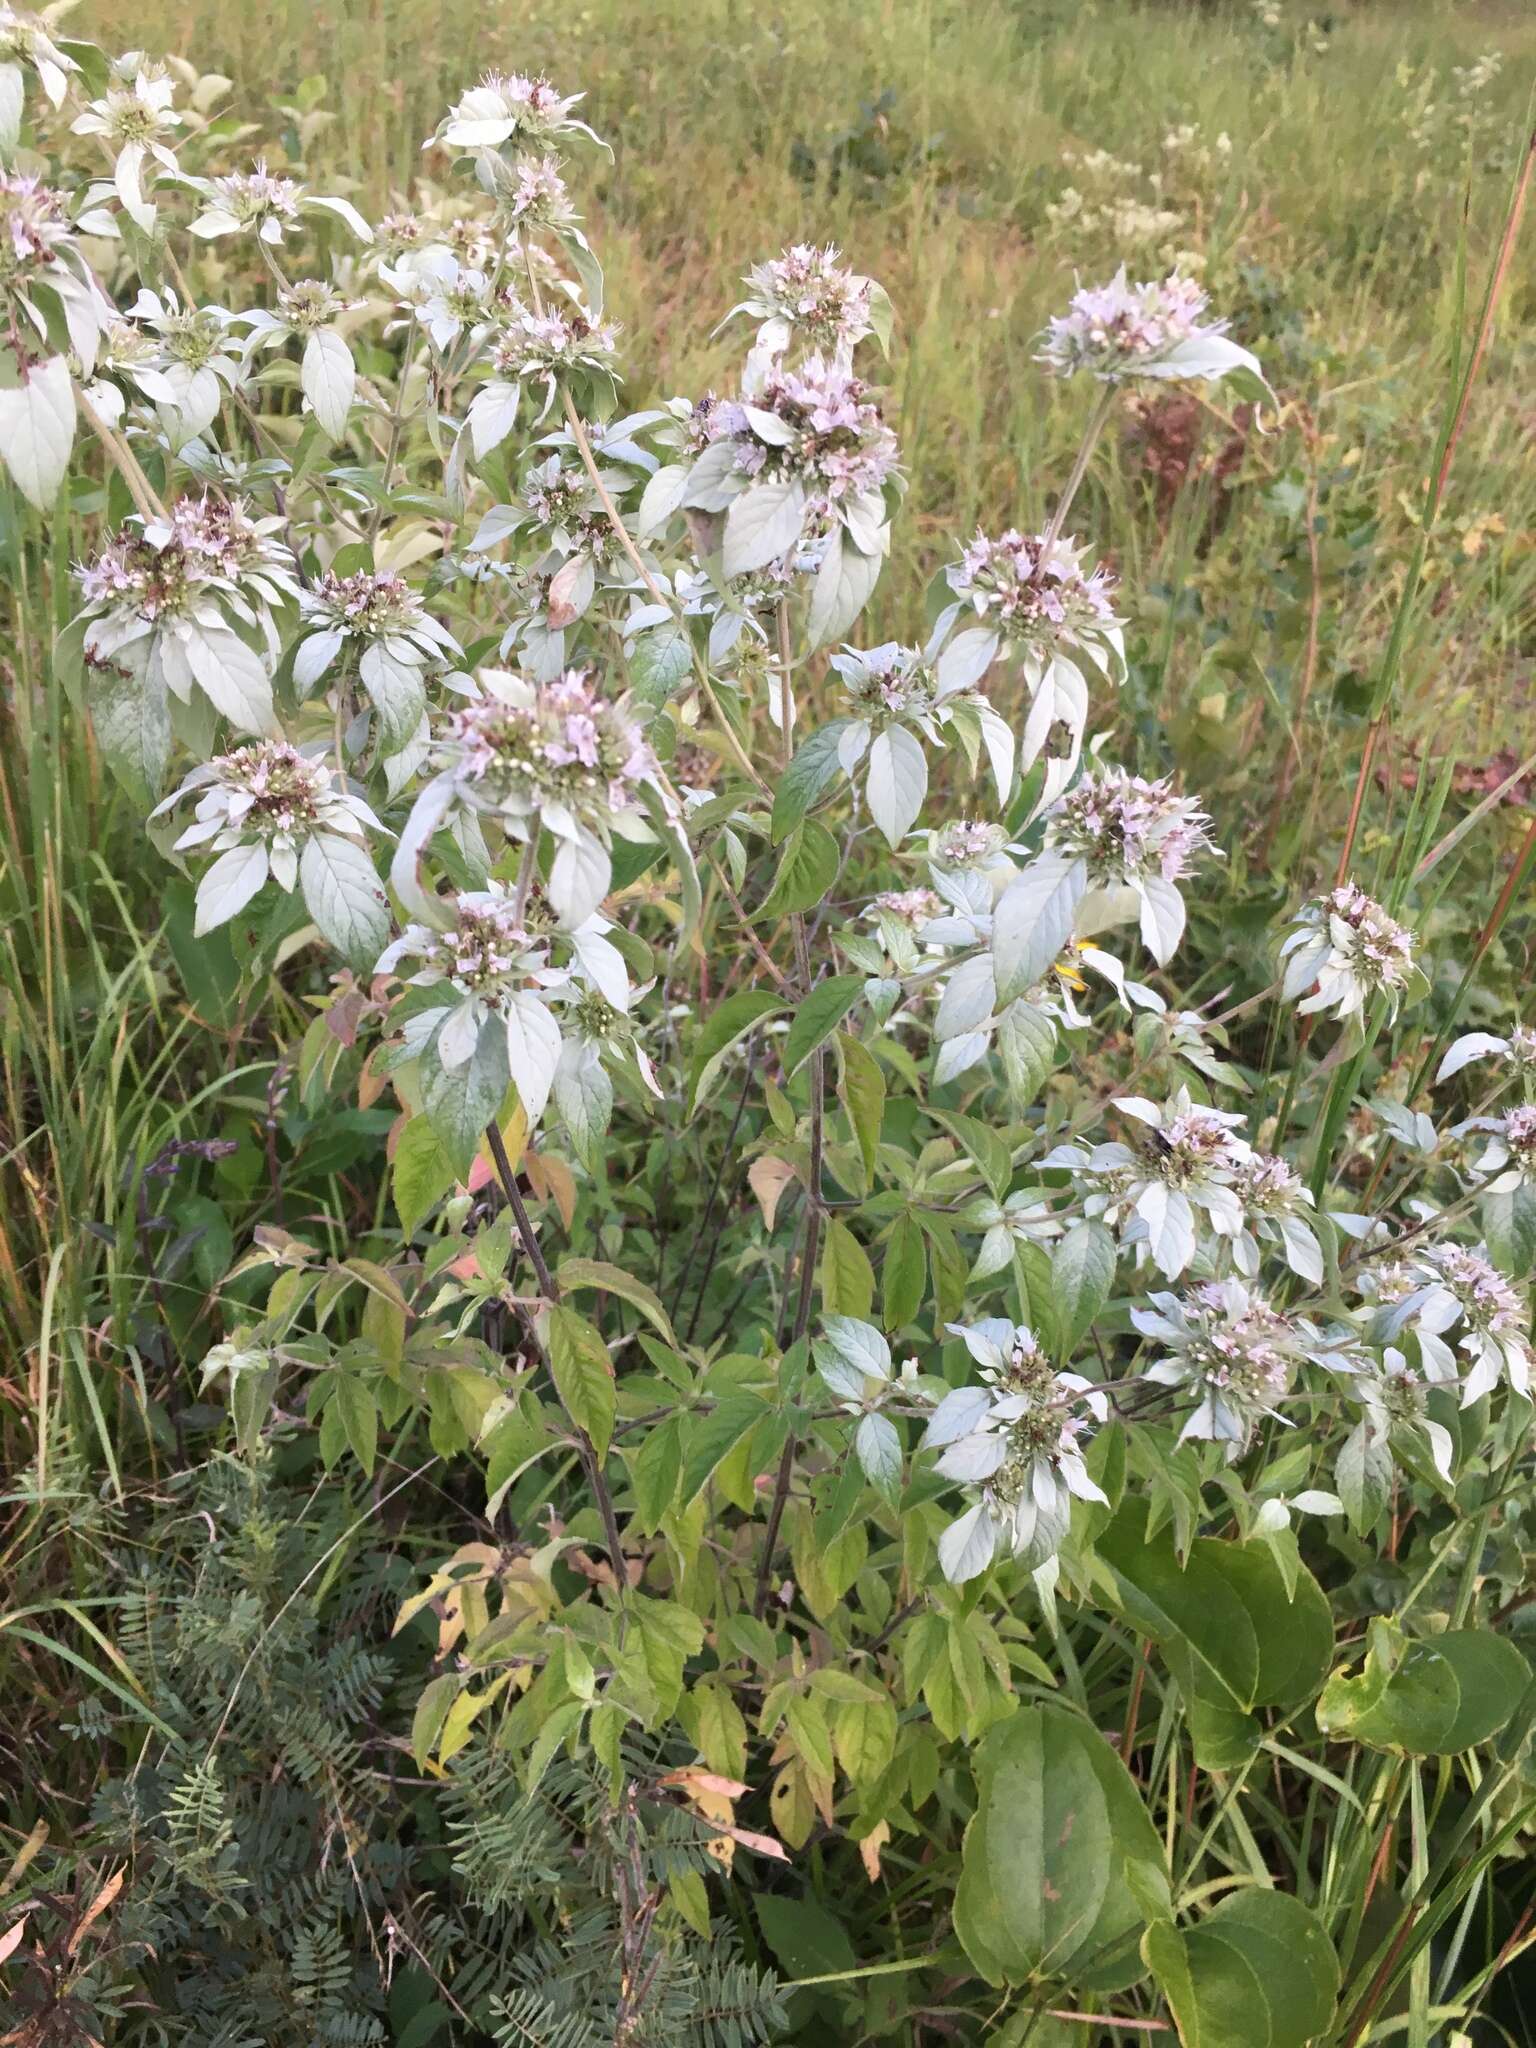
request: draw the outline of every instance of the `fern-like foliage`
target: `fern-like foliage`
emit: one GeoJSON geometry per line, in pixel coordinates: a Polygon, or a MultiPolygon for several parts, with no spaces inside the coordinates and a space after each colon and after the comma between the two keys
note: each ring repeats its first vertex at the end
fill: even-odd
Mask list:
{"type": "Polygon", "coordinates": [[[388,1634],[400,1587],[390,1558],[368,1554],[330,1575],[321,1568],[356,1513],[342,1498],[279,1480],[266,1465],[217,1459],[160,1487],[154,1511],[97,1531],[115,1578],[122,1652],[147,1685],[163,1731],[145,1750],[141,1723],[95,1704],[70,1733],[108,1756],[121,1719],[120,1763],[99,1775],[89,1826],[74,1853],[128,1873],[112,1917],[113,1938],[77,1989],[123,2048],[383,2048],[413,2013],[438,2016],[422,2047],[755,2048],[786,2024],[775,1981],[753,1970],[722,1923],[705,1943],[665,1901],[679,1874],[711,1870],[706,1836],[691,1815],[645,1790],[687,1755],[642,1742],[623,1750],[618,1782],[591,1757],[554,1760],[532,1790],[520,1784],[514,1757],[482,1742],[460,1752],[444,1781],[421,1782],[383,1730],[404,1726],[426,1674],[419,1654],[388,1634]]]}

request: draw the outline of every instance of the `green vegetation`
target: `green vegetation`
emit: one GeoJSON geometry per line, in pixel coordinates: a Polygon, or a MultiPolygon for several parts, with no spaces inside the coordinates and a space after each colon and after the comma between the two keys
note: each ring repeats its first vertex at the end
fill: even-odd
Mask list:
{"type": "MultiPolygon", "coordinates": [[[[214,178],[255,159],[364,214],[487,212],[438,123],[485,70],[547,73],[614,152],[572,144],[567,172],[619,332],[617,406],[588,378],[471,465],[467,512],[444,485],[442,416],[462,417],[479,374],[380,319],[342,317],[359,376],[339,434],[319,434],[281,351],[212,432],[314,580],[398,568],[478,667],[495,667],[513,599],[460,571],[481,515],[611,416],[740,386],[742,273],[792,242],[835,243],[897,310],[886,363],[863,341],[907,484],[874,596],[837,642],[923,641],[971,535],[1046,528],[1098,404],[1094,380],[1042,375],[1038,337],[1081,284],[1195,273],[1279,399],[1233,382],[1131,383],[1092,448],[1067,527],[1117,576],[1124,677],[1091,695],[1103,759],[1197,798],[1213,821],[1176,967],[1097,932],[1167,1007],[1117,1005],[1077,954],[981,935],[1027,1018],[953,1078],[934,1074],[933,957],[876,894],[927,886],[925,854],[819,735],[850,706],[798,598],[728,659],[685,621],[675,671],[631,632],[617,551],[568,657],[636,696],[664,781],[698,793],[686,832],[614,847],[609,905],[660,1096],[607,1012],[611,1125],[586,1131],[558,1091],[542,1127],[502,1072],[487,1107],[388,1047],[421,997],[325,950],[297,897],[197,930],[203,855],[144,822],[192,761],[130,789],[79,639],[79,570],[135,512],[232,479],[169,445],[150,405],[93,443],[83,416],[64,493],[46,514],[0,481],[0,559],[12,611],[0,673],[0,1784],[0,2048],[295,2048],[1001,2041],[1011,2048],[1514,2048],[1536,2038],[1532,1404],[1519,1383],[1536,1258],[1536,1179],[1506,1191],[1463,1123],[1536,1098],[1514,1054],[1434,1079],[1456,1036],[1528,1025],[1536,939],[1536,234],[1523,202],[1536,22],[1518,5],[1118,5],[1116,0],[559,0],[279,0],[263,9],[106,0],[56,30],[174,62],[182,165],[214,178]],[[1231,1238],[1207,1227],[1192,1265],[1153,1263],[1051,1148],[1127,1137],[1124,1098],[1228,1109],[1312,1189],[1316,1259],[1254,1226],[1287,1351],[1285,1400],[1244,1410],[1232,1463],[1149,1366],[1180,1348],[1136,1319],[1174,1280],[1235,1279],[1231,1238]],[[925,1405],[975,1379],[982,1319],[1033,1328],[1041,1362],[1114,1389],[1104,1416],[1052,1394],[1083,1431],[1088,1481],[1059,1542],[961,1574],[941,1561],[963,1495],[921,1447],[925,1405]],[[1346,873],[1414,933],[1416,973],[1343,1024],[1276,999],[1279,936],[1346,873]],[[1484,1247],[1511,1300],[1494,1388],[1395,1387],[1393,1356],[1429,1381],[1468,1373],[1473,1324],[1398,1322],[1375,1256],[1484,1247]],[[793,770],[779,764],[779,646],[798,701],[793,770]]],[[[109,245],[103,275],[119,308],[147,281],[237,310],[279,303],[253,238],[189,239],[195,197],[160,174],[161,234],[109,245]]],[[[356,678],[294,690],[295,611],[281,605],[281,718],[355,774],[396,834],[411,811],[365,730],[356,678]]],[[[1051,858],[1028,773],[998,803],[962,718],[929,774],[923,824],[1002,814],[1028,862],[1051,858]]],[[[670,575],[699,534],[640,516],[643,472],[597,442],[620,516],[670,575]]],[[[82,190],[86,149],[30,86],[20,165],[82,190]]],[[[527,859],[501,812],[489,870],[525,910],[553,879],[536,809],[527,859]]],[[[328,219],[309,270],[382,310],[373,256],[328,219]]],[[[441,831],[421,849],[435,889],[484,887],[472,846],[441,831]]],[[[1018,729],[1026,691],[1000,658],[985,688],[1018,729]]]]}

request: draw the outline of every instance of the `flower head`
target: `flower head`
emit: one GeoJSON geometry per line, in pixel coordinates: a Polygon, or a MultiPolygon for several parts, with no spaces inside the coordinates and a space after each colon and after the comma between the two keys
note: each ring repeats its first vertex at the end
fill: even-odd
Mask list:
{"type": "Polygon", "coordinates": [[[1172,1354],[1147,1369],[1148,1380],[1195,1394],[1196,1404],[1181,1430],[1179,1441],[1206,1439],[1225,1444],[1228,1461],[1240,1456],[1261,1416],[1277,1414],[1277,1405],[1287,1392],[1301,1351],[1299,1334],[1285,1316],[1235,1278],[1201,1284],[1183,1295],[1153,1293],[1151,1310],[1132,1309],[1132,1322],[1143,1335],[1157,1340],[1172,1354]]]}
{"type": "Polygon", "coordinates": [[[925,724],[935,708],[938,694],[935,674],[918,649],[892,642],[864,652],[848,649],[832,657],[831,665],[841,678],[846,696],[864,721],[877,728],[892,723],[925,724]]]}
{"type": "Polygon", "coordinates": [[[479,84],[458,99],[438,130],[437,140],[450,146],[479,151],[497,149],[510,142],[538,148],[565,134],[577,131],[595,140],[586,124],[572,118],[571,111],[586,95],[563,96],[547,79],[516,73],[487,72],[479,84]]]}
{"type": "Polygon", "coordinates": [[[750,295],[738,310],[753,314],[761,320],[757,348],[767,360],[784,355],[797,342],[840,363],[850,362],[856,344],[875,330],[872,315],[878,286],[845,268],[836,247],[801,244],[785,249],[779,257],[751,267],[744,280],[750,295]]]}
{"type": "Polygon", "coordinates": [[[57,247],[68,239],[71,231],[65,195],[34,176],[0,171],[0,292],[23,286],[31,277],[52,267],[57,247]]]}
{"type": "Polygon", "coordinates": [[[1085,861],[1094,887],[1130,886],[1153,875],[1173,884],[1182,878],[1200,855],[1216,851],[1206,829],[1210,821],[1197,800],[1178,796],[1169,777],[1152,781],[1117,768],[1105,768],[1088,775],[1057,803],[1048,823],[1048,844],[1085,861]]]}
{"type": "Polygon", "coordinates": [[[177,852],[203,847],[221,856],[199,884],[197,931],[206,932],[236,915],[270,877],[290,893],[300,877],[300,857],[309,841],[325,834],[359,843],[379,822],[363,799],[351,793],[315,750],[298,750],[285,741],[264,739],[237,748],[193,769],[178,789],[155,809],[154,817],[195,796],[194,818],[174,843],[177,852]]]}
{"type": "Polygon", "coordinates": [[[650,751],[623,706],[603,698],[585,671],[570,670],[553,682],[539,683],[497,672],[482,672],[482,698],[451,715],[443,739],[443,751],[456,778],[479,808],[500,808],[520,815],[558,808],[583,821],[597,822],[634,805],[638,785],[653,772],[650,751]]]}
{"type": "Polygon", "coordinates": [[[280,241],[286,228],[298,220],[300,188],[292,178],[270,172],[264,157],[250,170],[217,178],[212,181],[212,211],[229,219],[237,229],[253,228],[265,241],[280,241]]]}
{"type": "Polygon", "coordinates": [[[1066,314],[1050,319],[1036,360],[1061,376],[1083,371],[1104,382],[1115,383],[1138,378],[1218,378],[1241,369],[1263,384],[1257,359],[1226,337],[1226,322],[1207,320],[1208,295],[1194,280],[1175,274],[1159,282],[1130,284],[1123,267],[1107,285],[1077,290],[1066,314]]]}
{"type": "Polygon", "coordinates": [[[951,588],[980,619],[997,627],[1010,642],[1050,648],[1063,641],[1073,645],[1104,636],[1120,625],[1111,603],[1115,580],[1104,568],[1082,569],[1082,550],[1064,538],[1048,543],[1045,537],[1008,529],[993,539],[980,531],[946,573],[951,588]]]}
{"type": "Polygon", "coordinates": [[[1354,883],[1346,883],[1299,910],[1280,954],[1287,961],[1282,987],[1286,999],[1293,999],[1310,988],[1314,991],[1297,1005],[1300,1015],[1330,1009],[1340,1022],[1363,1011],[1376,997],[1385,998],[1393,1015],[1414,971],[1413,934],[1354,883]]]}
{"type": "Polygon", "coordinates": [[[1193,1104],[1185,1088],[1160,1104],[1143,1097],[1117,1097],[1115,1105],[1142,1134],[1134,1144],[1116,1140],[1086,1149],[1073,1143],[1053,1148],[1041,1165],[1068,1168],[1085,1187],[1084,1211],[1120,1228],[1125,1242],[1147,1252],[1165,1275],[1176,1278],[1193,1260],[1198,1244],[1197,1225],[1202,1215],[1219,1237],[1237,1238],[1245,1220],[1237,1183],[1251,1152],[1236,1130],[1242,1116],[1193,1104]]]}
{"type": "Polygon", "coordinates": [[[539,157],[529,156],[520,158],[513,168],[513,183],[507,197],[507,212],[512,222],[521,229],[540,230],[568,227],[576,217],[557,157],[547,154],[539,157]]]}
{"type": "Polygon", "coordinates": [[[715,401],[702,426],[711,441],[730,440],[736,470],[747,478],[797,479],[812,493],[834,502],[879,490],[897,465],[897,442],[863,381],[838,362],[813,354],[796,371],[776,364],[751,402],[715,401]]]}
{"type": "Polygon", "coordinates": [[[980,1488],[980,1500],[943,1533],[939,1545],[940,1564],[950,1582],[960,1583],[984,1571],[1000,1547],[1036,1568],[1056,1552],[1068,1531],[1072,1498],[1106,1501],[1083,1462],[1083,1446],[1095,1422],[1107,1417],[1107,1398],[1079,1375],[1055,1370],[1028,1327],[994,1319],[969,1327],[950,1325],[980,1367],[980,1384],[955,1389],[941,1400],[925,1431],[924,1445],[941,1450],[936,1469],[944,1476],[980,1488]]]}
{"type": "Polygon", "coordinates": [[[1470,1405],[1505,1378],[1522,1395],[1530,1392],[1529,1308],[1521,1292],[1489,1259],[1485,1249],[1441,1242],[1377,1267],[1365,1280],[1375,1300],[1373,1332],[1378,1339],[1398,1339],[1406,1330],[1415,1335],[1425,1376],[1433,1382],[1455,1382],[1462,1374],[1444,1334],[1459,1326],[1462,1332],[1457,1348],[1471,1361],[1462,1384],[1462,1406],[1470,1405]]]}

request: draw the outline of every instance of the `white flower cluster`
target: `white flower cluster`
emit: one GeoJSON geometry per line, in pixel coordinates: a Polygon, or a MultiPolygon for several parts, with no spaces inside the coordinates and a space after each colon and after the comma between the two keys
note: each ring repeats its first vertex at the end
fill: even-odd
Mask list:
{"type": "Polygon", "coordinates": [[[1330,1010],[1340,1022],[1361,1014],[1376,998],[1384,998],[1394,1016],[1414,970],[1413,935],[1354,883],[1346,883],[1302,908],[1280,952],[1286,963],[1281,991],[1288,1000],[1313,990],[1297,1007],[1300,1014],[1330,1010]]]}
{"type": "Polygon", "coordinates": [[[1236,374],[1250,381],[1259,396],[1268,393],[1257,358],[1226,336],[1226,322],[1207,319],[1208,295],[1195,281],[1175,274],[1159,282],[1130,284],[1123,267],[1107,285],[1077,290],[1066,314],[1050,319],[1036,359],[1057,376],[1083,372],[1104,383],[1117,383],[1139,379],[1216,381],[1236,374]]]}
{"type": "Polygon", "coordinates": [[[924,1445],[941,1450],[936,1469],[944,1476],[980,1490],[980,1499],[948,1528],[938,1541],[940,1566],[951,1583],[962,1583],[986,1570],[997,1553],[1011,1554],[1036,1570],[1055,1554],[1067,1534],[1073,1498],[1104,1503],[1107,1498],[1088,1472],[1082,1451],[1095,1423],[1108,1418],[1108,1398],[1080,1375],[1055,1370],[1028,1327],[990,1318],[973,1326],[948,1325],[981,1369],[981,1384],[954,1389],[940,1401],[925,1430],[924,1445]]]}

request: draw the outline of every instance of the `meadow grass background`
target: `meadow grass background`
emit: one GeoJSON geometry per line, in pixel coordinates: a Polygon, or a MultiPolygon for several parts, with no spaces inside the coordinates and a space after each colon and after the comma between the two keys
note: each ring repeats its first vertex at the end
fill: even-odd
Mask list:
{"type": "MultiPolygon", "coordinates": [[[[899,313],[888,395],[911,484],[893,561],[864,628],[871,638],[919,629],[923,588],[974,524],[1037,523],[1075,448],[1090,394],[1046,383],[1031,357],[1044,317],[1121,258],[1154,275],[1159,258],[1053,225],[1047,210],[1076,181],[1063,153],[1103,149],[1139,171],[1108,183],[1145,200],[1169,132],[1188,123],[1216,158],[1175,197],[1216,302],[1263,358],[1288,407],[1271,432],[1234,431],[1216,404],[1175,419],[1169,491],[1134,428],[1103,448],[1072,523],[1122,574],[1135,658],[1115,716],[1148,772],[1176,768],[1222,821],[1226,875],[1196,916],[1200,995],[1264,974],[1256,935],[1330,861],[1355,773],[1369,683],[1393,614],[1458,340],[1470,333],[1530,117],[1536,15],[1521,5],[1371,4],[1330,9],[1321,28],[1306,10],[1082,0],[778,0],[543,0],[486,7],[463,0],[111,2],[76,21],[106,46],[169,54],[233,82],[219,106],[232,167],[255,152],[378,213],[449,170],[420,149],[446,104],[488,67],[542,70],[587,101],[614,160],[584,159],[578,188],[623,335],[632,404],[725,382],[741,338],[711,335],[745,267],[795,238],[831,239],[889,288],[899,313]],[[1455,77],[1491,51],[1503,66],[1483,89],[1455,77]],[[1293,730],[1300,773],[1281,803],[1293,730]]],[[[48,639],[72,609],[68,567],[82,534],[61,517],[47,546],[8,528],[10,730],[0,769],[0,1080],[4,1126],[0,1280],[15,1343],[5,1427],[15,1463],[46,1455],[60,1401],[110,1470],[118,1368],[103,1373],[95,1334],[144,1294],[135,1168],[171,1137],[261,1124],[274,1060],[309,1014],[274,986],[262,1022],[222,1009],[213,1046],[189,1014],[200,967],[174,895],[48,673],[48,639]]],[[[1400,786],[1455,750],[1461,811],[1536,745],[1532,687],[1534,240],[1528,234],[1509,279],[1428,562],[1426,590],[1360,839],[1365,870],[1392,845],[1400,786]]],[[[1478,826],[1487,874],[1500,875],[1529,815],[1527,786],[1478,826]]],[[[260,1215],[271,1190],[253,1184],[205,1219],[215,1243],[260,1215]]],[[[1518,955],[1493,957],[1495,998],[1524,973],[1518,955]]],[[[384,1198],[337,1186],[337,1214],[384,1198]]]]}

